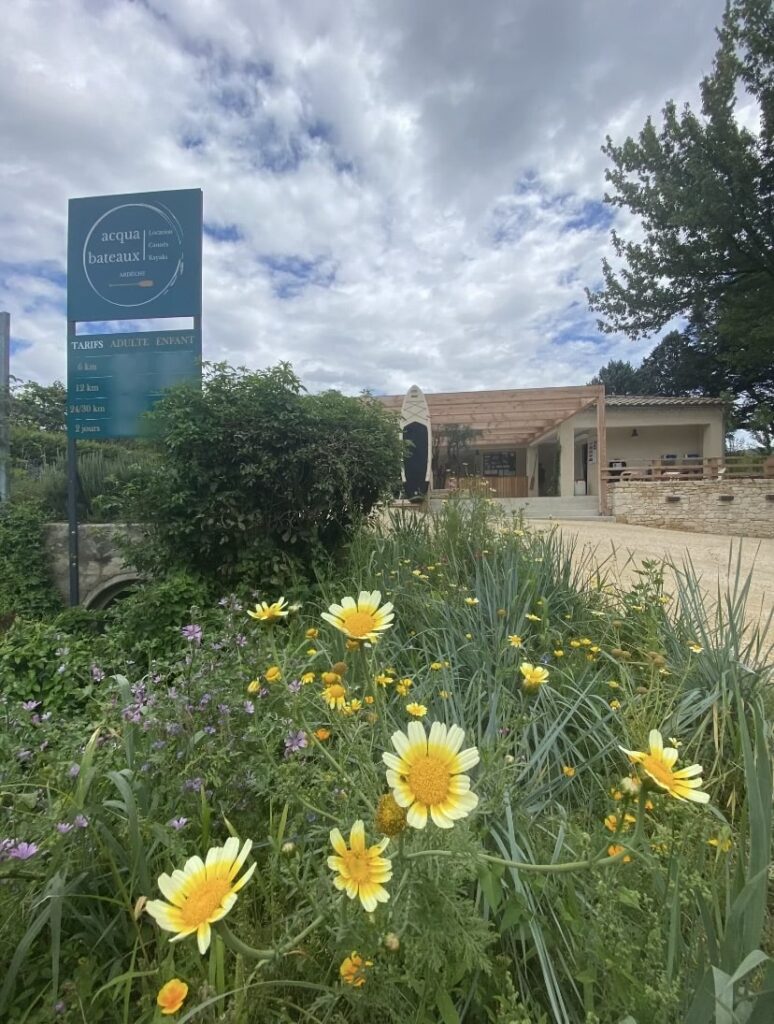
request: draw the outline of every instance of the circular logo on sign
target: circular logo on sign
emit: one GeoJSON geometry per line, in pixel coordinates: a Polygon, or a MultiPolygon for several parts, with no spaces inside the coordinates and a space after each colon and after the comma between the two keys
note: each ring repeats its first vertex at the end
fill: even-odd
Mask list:
{"type": "Polygon", "coordinates": [[[131,308],[146,306],[170,290],[183,272],[183,231],[177,218],[162,204],[128,203],[109,209],[94,223],[85,240],[83,251],[83,264],[85,275],[93,291],[106,301],[118,307],[131,308]]]}

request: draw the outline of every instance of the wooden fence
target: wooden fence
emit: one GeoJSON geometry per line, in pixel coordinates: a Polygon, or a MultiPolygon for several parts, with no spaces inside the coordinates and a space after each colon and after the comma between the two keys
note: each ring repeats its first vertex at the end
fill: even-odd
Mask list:
{"type": "Polygon", "coordinates": [[[723,458],[664,458],[652,460],[611,460],[602,472],[603,479],[609,484],[629,480],[678,481],[704,479],[716,480],[723,479],[739,479],[774,478],[774,456],[729,455],[723,458]]]}

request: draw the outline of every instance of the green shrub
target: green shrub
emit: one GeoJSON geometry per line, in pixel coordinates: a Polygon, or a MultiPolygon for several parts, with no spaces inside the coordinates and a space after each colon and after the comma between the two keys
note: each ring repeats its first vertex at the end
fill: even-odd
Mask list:
{"type": "Polygon", "coordinates": [[[187,568],[218,581],[223,588],[248,577],[254,585],[281,581],[295,573],[310,576],[314,566],[339,550],[359,523],[390,491],[399,477],[401,443],[394,419],[375,400],[347,398],[335,392],[307,397],[288,364],[259,373],[219,365],[209,369],[202,390],[189,386],[173,390],[158,403],[149,418],[163,447],[162,465],[132,493],[131,520],[151,524],[149,541],[135,553],[136,565],[163,572],[173,565],[187,568]]]}
{"type": "Polygon", "coordinates": [[[0,615],[12,613],[24,616],[45,616],[62,609],[62,602],[53,585],[44,540],[43,528],[45,517],[40,506],[34,503],[6,502],[0,506],[0,615]]]}

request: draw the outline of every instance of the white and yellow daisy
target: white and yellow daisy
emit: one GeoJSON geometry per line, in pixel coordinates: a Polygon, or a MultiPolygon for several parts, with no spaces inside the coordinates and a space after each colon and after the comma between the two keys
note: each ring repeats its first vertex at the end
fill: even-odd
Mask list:
{"type": "Polygon", "coordinates": [[[365,641],[375,641],[379,634],[391,627],[394,619],[393,605],[388,602],[380,607],[381,591],[366,592],[361,591],[357,600],[348,596],[343,598],[341,604],[332,604],[327,612],[322,612],[322,618],[345,634],[350,640],[365,641]]]}
{"type": "Polygon", "coordinates": [[[392,876],[392,866],[390,860],[381,856],[389,841],[389,837],[384,838],[381,842],[366,848],[364,822],[357,819],[350,832],[350,843],[349,848],[338,828],[330,831],[330,840],[336,854],[327,857],[328,868],[338,873],[333,882],[338,890],[345,891],[350,899],[358,898],[366,911],[373,912],[379,903],[389,901],[389,894],[382,883],[389,881],[392,876]]]}
{"type": "Polygon", "coordinates": [[[695,764],[673,772],[678,755],[677,749],[673,747],[664,747],[661,733],[654,729],[649,732],[649,752],[631,751],[621,747],[632,763],[639,765],[650,779],[676,799],[704,804],[710,800],[709,794],[699,790],[704,781],[700,777],[703,771],[701,765],[695,764]]]}
{"type": "Polygon", "coordinates": [[[433,722],[428,738],[423,723],[415,721],[408,724],[406,732],[397,731],[392,734],[391,741],[397,753],[385,752],[382,756],[387,768],[386,778],[396,802],[407,810],[407,823],[414,828],[423,829],[427,823],[428,811],[436,825],[442,828],[451,828],[455,821],[468,815],[478,805],[478,797],[470,791],[470,778],[463,773],[479,762],[479,751],[474,747],[460,751],[464,738],[464,731],[457,725],[447,726],[439,722],[433,722]]]}
{"type": "Polygon", "coordinates": [[[247,610],[247,614],[252,618],[258,621],[272,623],[283,619],[287,617],[290,609],[288,609],[286,600],[284,596],[272,603],[262,602],[255,604],[255,611],[247,610]]]}
{"type": "Polygon", "coordinates": [[[240,847],[240,839],[231,836],[223,846],[210,848],[204,862],[197,856],[190,857],[182,870],[175,870],[171,876],[165,873],[158,877],[159,889],[169,902],[154,899],[146,904],[146,910],[164,930],[176,933],[170,941],[175,942],[196,932],[199,951],[204,954],[210,946],[212,924],[220,920],[231,910],[237,899],[237,893],[249,880],[255,869],[255,863],[236,881],[237,876],[251,850],[252,841],[248,840],[240,847]]]}

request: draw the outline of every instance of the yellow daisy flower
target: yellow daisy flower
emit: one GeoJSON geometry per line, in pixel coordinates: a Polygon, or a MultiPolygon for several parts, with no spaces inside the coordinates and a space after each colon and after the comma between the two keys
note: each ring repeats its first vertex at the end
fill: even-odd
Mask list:
{"type": "Polygon", "coordinates": [[[521,636],[515,634],[508,636],[508,641],[510,645],[515,648],[521,648],[523,645],[523,641],[521,636]]]}
{"type": "Polygon", "coordinates": [[[396,683],[396,691],[400,697],[408,695],[409,691],[413,686],[413,680],[409,678],[404,678],[396,683]]]}
{"type": "Polygon", "coordinates": [[[331,710],[342,709],[346,704],[346,688],[339,682],[325,687],[323,691],[323,698],[331,710]]]}
{"type": "Polygon", "coordinates": [[[255,679],[248,684],[247,689],[248,694],[254,694],[258,693],[261,688],[261,684],[259,680],[255,679]]]}
{"type": "Polygon", "coordinates": [[[553,653],[554,657],[558,659],[564,657],[565,653],[563,649],[557,649],[553,651],[553,653]]]}
{"type": "Polygon", "coordinates": [[[573,778],[576,774],[576,770],[574,767],[567,765],[562,766],[562,771],[565,776],[569,778],[573,778]]]}
{"type": "Polygon", "coordinates": [[[375,676],[374,680],[377,685],[385,687],[391,684],[393,680],[391,676],[384,673],[380,673],[375,676]]]}
{"type": "Polygon", "coordinates": [[[382,883],[389,881],[392,876],[392,866],[390,860],[381,856],[389,841],[389,837],[366,849],[364,822],[358,819],[353,825],[350,834],[348,847],[339,829],[330,830],[330,840],[336,854],[327,857],[328,868],[338,873],[334,880],[335,887],[341,891],[345,891],[350,899],[358,898],[366,911],[373,912],[378,904],[389,901],[389,894],[382,883]]]}
{"type": "Polygon", "coordinates": [[[436,661],[431,663],[430,664],[429,668],[434,671],[441,671],[444,667],[444,663],[436,661]]]}
{"type": "Polygon", "coordinates": [[[690,651],[695,654],[699,654],[703,652],[703,648],[698,642],[692,642],[687,645],[690,651]]]}
{"type": "Polygon", "coordinates": [[[341,979],[343,983],[359,988],[365,984],[366,978],[365,969],[369,967],[373,966],[373,961],[363,959],[357,952],[353,951],[350,955],[343,960],[339,969],[341,979]]]}
{"type": "Polygon", "coordinates": [[[379,634],[392,626],[394,617],[393,606],[389,602],[380,607],[381,595],[380,591],[367,592],[361,591],[356,602],[352,597],[343,597],[341,604],[332,604],[327,612],[322,613],[322,618],[345,634],[349,638],[357,641],[366,640],[372,641],[378,639],[379,634]]]}
{"type": "Polygon", "coordinates": [[[157,995],[156,1001],[161,1011],[161,1015],[171,1015],[177,1013],[181,1008],[187,996],[189,989],[188,985],[180,979],[174,978],[162,986],[157,995]]]}
{"type": "Polygon", "coordinates": [[[525,662],[520,665],[520,671],[522,675],[524,689],[530,692],[535,691],[541,686],[546,683],[549,677],[549,673],[546,668],[538,666],[525,662]]]}
{"type": "Polygon", "coordinates": [[[425,705],[414,702],[406,705],[406,711],[411,715],[418,718],[423,717],[427,714],[427,708],[425,705]]]}
{"type": "Polygon", "coordinates": [[[307,672],[302,674],[300,678],[302,683],[306,685],[314,682],[317,675],[313,672],[307,672]]]}
{"type": "Polygon", "coordinates": [[[250,852],[252,840],[245,841],[240,852],[240,840],[231,836],[223,846],[210,848],[204,862],[197,855],[188,859],[182,870],[175,870],[171,876],[165,873],[158,877],[158,886],[168,901],[152,900],[147,903],[146,910],[164,930],[176,933],[171,941],[177,941],[196,932],[199,951],[203,955],[209,947],[211,939],[211,925],[224,917],[235,904],[238,892],[251,877],[255,869],[255,863],[236,881],[236,877],[250,852]]]}
{"type": "Polygon", "coordinates": [[[474,597],[466,597],[464,602],[470,606],[474,606],[479,604],[479,600],[474,597]]]}
{"type": "Polygon", "coordinates": [[[252,618],[258,621],[271,623],[278,621],[287,617],[289,611],[286,600],[283,595],[277,601],[270,604],[266,602],[256,603],[254,611],[247,609],[247,614],[252,618]]]}
{"type": "Polygon", "coordinates": [[[266,681],[270,683],[274,683],[280,681],[282,678],[282,673],[279,666],[273,665],[268,668],[264,674],[266,681]]]}
{"type": "Polygon", "coordinates": [[[387,769],[386,777],[396,802],[407,810],[407,822],[412,827],[420,829],[426,827],[428,811],[435,824],[442,828],[451,828],[455,821],[468,815],[478,805],[478,796],[470,791],[470,778],[464,773],[479,762],[479,751],[474,747],[460,751],[465,735],[460,726],[433,722],[428,736],[422,723],[410,722],[405,733],[399,730],[393,733],[391,741],[397,753],[385,752],[382,757],[387,769]]]}
{"type": "Polygon", "coordinates": [[[317,639],[319,635],[319,630],[316,628],[308,628],[305,633],[305,637],[310,640],[317,639]]]}
{"type": "Polygon", "coordinates": [[[321,742],[325,742],[330,738],[332,730],[322,727],[314,731],[314,736],[321,742]]]}
{"type": "Polygon", "coordinates": [[[524,616],[528,621],[535,622],[541,622],[541,617],[531,613],[529,613],[524,616]]]}
{"type": "Polygon", "coordinates": [[[676,771],[672,771],[679,755],[674,747],[664,747],[661,733],[654,729],[649,732],[649,752],[633,751],[620,748],[629,758],[632,763],[640,765],[650,779],[676,799],[704,804],[710,800],[709,794],[700,790],[702,783],[702,768],[698,763],[676,771]]]}

